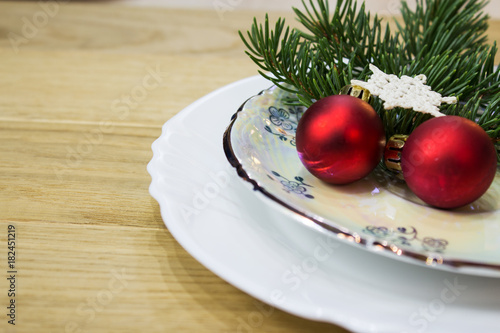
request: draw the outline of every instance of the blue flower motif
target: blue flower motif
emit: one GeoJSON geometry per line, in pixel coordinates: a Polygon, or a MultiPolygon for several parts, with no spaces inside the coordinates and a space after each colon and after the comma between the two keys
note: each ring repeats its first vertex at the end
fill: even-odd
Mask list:
{"type": "Polygon", "coordinates": [[[424,247],[428,250],[431,250],[437,252],[441,252],[445,250],[448,244],[448,241],[443,239],[437,239],[429,237],[425,237],[422,242],[424,247]]]}
{"type": "Polygon", "coordinates": [[[364,231],[365,233],[370,234],[374,236],[382,238],[386,238],[390,233],[388,228],[386,227],[371,226],[367,226],[364,231]]]}
{"type": "Polygon", "coordinates": [[[268,115],[267,125],[264,128],[264,130],[271,134],[276,136],[279,139],[284,142],[289,142],[292,146],[296,146],[295,135],[298,123],[299,120],[305,109],[304,107],[298,106],[293,106],[289,107],[288,111],[282,108],[272,106],[268,108],[269,117],[268,115]]]}
{"type": "Polygon", "coordinates": [[[279,109],[273,106],[272,105],[269,109],[270,116],[269,117],[271,123],[285,130],[285,131],[294,129],[294,127],[292,123],[289,119],[290,119],[290,113],[285,110],[281,108],[279,109]]]}
{"type": "Polygon", "coordinates": [[[434,238],[431,237],[419,238],[417,229],[413,227],[399,227],[394,230],[383,226],[372,226],[366,226],[363,232],[370,235],[387,240],[392,243],[412,247],[415,243],[419,243],[424,250],[440,253],[444,252],[449,243],[447,240],[434,238]]]}
{"type": "Polygon", "coordinates": [[[288,192],[293,192],[298,194],[302,194],[308,190],[303,186],[297,182],[293,181],[286,180],[282,180],[281,183],[284,186],[288,192]]]}
{"type": "MultiPolygon", "coordinates": [[[[313,187],[305,183],[303,178],[298,176],[293,179],[295,180],[290,180],[282,176],[278,173],[276,171],[272,171],[272,174],[276,177],[281,178],[280,182],[283,186],[283,190],[288,193],[294,193],[299,195],[303,195],[305,197],[310,199],[314,199],[314,196],[307,193],[308,190],[307,187],[313,187]]],[[[269,176],[269,178],[274,180],[273,176],[269,176]]]]}

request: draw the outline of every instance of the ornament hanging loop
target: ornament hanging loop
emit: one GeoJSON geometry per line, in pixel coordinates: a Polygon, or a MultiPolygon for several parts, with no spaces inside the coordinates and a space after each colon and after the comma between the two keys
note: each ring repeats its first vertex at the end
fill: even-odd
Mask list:
{"type": "Polygon", "coordinates": [[[384,152],[384,162],[387,168],[392,171],[402,176],[401,158],[403,149],[407,140],[409,136],[407,135],[396,134],[389,139],[384,152]]]}
{"type": "Polygon", "coordinates": [[[372,96],[369,90],[357,85],[346,85],[341,89],[339,94],[342,95],[349,95],[360,99],[370,104],[372,100],[372,96]]]}

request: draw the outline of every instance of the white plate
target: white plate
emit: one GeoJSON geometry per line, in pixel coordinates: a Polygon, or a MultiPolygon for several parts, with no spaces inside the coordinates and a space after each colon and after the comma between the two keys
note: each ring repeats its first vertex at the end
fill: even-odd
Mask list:
{"type": "Polygon", "coordinates": [[[268,200],[276,202],[292,216],[300,216],[311,225],[323,232],[334,235],[366,249],[377,249],[379,253],[393,258],[441,269],[500,278],[500,170],[487,192],[481,198],[466,206],[455,210],[443,210],[430,207],[417,198],[407,187],[405,183],[380,167],[363,179],[349,185],[333,186],[319,180],[306,170],[299,159],[294,142],[300,116],[305,110],[299,107],[292,107],[283,103],[290,94],[278,88],[273,87],[249,99],[235,116],[224,136],[225,151],[229,161],[238,171],[242,178],[255,186],[268,200]]]}
{"type": "MultiPolygon", "coordinates": [[[[147,168],[153,179],[149,191],[159,203],[166,226],[177,240],[194,258],[223,279],[260,300],[290,313],[309,319],[334,323],[353,331],[389,333],[394,332],[492,332],[498,330],[498,314],[500,310],[500,287],[498,279],[457,274],[429,269],[396,261],[347,245],[293,220],[270,205],[265,204],[240,181],[224,156],[221,136],[230,118],[243,100],[270,86],[269,82],[259,77],[252,77],[220,89],[196,102],[181,112],[164,125],[162,135],[153,145],[154,156],[147,168]]],[[[252,320],[247,320],[244,327],[235,327],[235,331],[252,329],[252,320]]]]}

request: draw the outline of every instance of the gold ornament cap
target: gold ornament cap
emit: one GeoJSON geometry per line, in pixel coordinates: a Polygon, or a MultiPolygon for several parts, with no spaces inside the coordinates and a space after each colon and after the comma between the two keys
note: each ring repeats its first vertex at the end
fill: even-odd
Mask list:
{"type": "Polygon", "coordinates": [[[387,168],[392,171],[397,173],[401,173],[402,169],[401,164],[401,155],[406,142],[409,136],[405,135],[398,134],[392,136],[388,141],[385,148],[384,155],[384,162],[387,168]]]}
{"type": "Polygon", "coordinates": [[[372,96],[369,90],[357,85],[348,85],[344,87],[340,90],[340,95],[349,95],[360,99],[368,103],[371,103],[372,97],[372,96]]]}

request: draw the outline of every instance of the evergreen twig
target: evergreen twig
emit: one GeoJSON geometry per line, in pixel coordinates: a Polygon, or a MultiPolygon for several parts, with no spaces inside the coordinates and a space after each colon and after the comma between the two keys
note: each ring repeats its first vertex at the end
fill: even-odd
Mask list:
{"type": "MultiPolygon", "coordinates": [[[[287,26],[284,19],[279,19],[272,30],[267,14],[263,25],[255,19],[250,30],[245,35],[240,32],[240,36],[247,48],[246,54],[258,65],[260,74],[291,94],[290,104],[309,106],[320,98],[339,93],[340,89],[350,83],[351,79],[366,80],[371,73],[368,67],[370,62],[388,74],[415,76],[419,74],[427,75],[427,84],[444,96],[456,96],[461,103],[454,105],[443,105],[440,112],[461,116],[477,122],[494,140],[500,141],[500,71],[494,64],[497,48],[496,43],[487,44],[488,16],[482,12],[488,0],[418,0],[414,10],[402,0],[401,13],[402,18],[394,32],[377,16],[372,17],[366,10],[363,2],[358,8],[357,2],[352,0],[338,0],[332,13],[327,0],[301,0],[305,10],[293,9],[303,29],[292,29],[287,26]]],[[[402,109],[384,110],[381,101],[375,98],[372,104],[383,120],[387,135],[397,134],[409,134],[430,116],[402,109]]]]}

